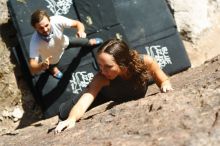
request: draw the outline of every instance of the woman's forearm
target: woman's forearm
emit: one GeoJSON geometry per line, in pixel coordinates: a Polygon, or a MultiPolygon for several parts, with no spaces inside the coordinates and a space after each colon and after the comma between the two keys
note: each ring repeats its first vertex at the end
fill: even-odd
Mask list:
{"type": "Polygon", "coordinates": [[[71,110],[69,115],[68,119],[76,121],[80,119],[92,103],[103,86],[105,86],[109,84],[109,81],[104,78],[103,76],[98,73],[94,78],[87,88],[85,92],[80,98],[78,101],[71,110]]]}
{"type": "Polygon", "coordinates": [[[168,79],[168,76],[164,73],[162,69],[160,69],[160,67],[154,60],[151,65],[151,74],[153,77],[157,85],[160,87],[162,83],[168,79]]]}
{"type": "Polygon", "coordinates": [[[168,79],[168,77],[163,71],[160,67],[158,63],[151,57],[146,55],[145,58],[145,60],[144,60],[146,64],[151,75],[155,81],[158,86],[160,87],[162,83],[168,79]]]}
{"type": "Polygon", "coordinates": [[[92,94],[88,93],[84,93],[79,100],[74,106],[71,110],[69,115],[68,119],[76,121],[80,119],[89,107],[94,100],[95,98],[92,94]]]}

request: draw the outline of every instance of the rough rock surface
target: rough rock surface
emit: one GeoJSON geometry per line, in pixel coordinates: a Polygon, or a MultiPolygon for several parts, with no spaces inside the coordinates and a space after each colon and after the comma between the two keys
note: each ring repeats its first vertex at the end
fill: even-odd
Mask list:
{"type": "Polygon", "coordinates": [[[216,23],[216,15],[219,11],[220,7],[220,0],[192,0],[188,1],[184,0],[166,0],[169,4],[173,12],[173,15],[177,24],[178,31],[182,33],[181,34],[185,36],[184,39],[185,39],[195,42],[200,36],[202,32],[207,29],[210,29],[213,24],[216,23]]]}
{"type": "Polygon", "coordinates": [[[171,77],[175,90],[175,91],[168,93],[160,93],[155,85],[150,86],[149,90],[145,97],[137,100],[124,103],[119,103],[109,102],[93,109],[87,112],[74,128],[55,135],[53,131],[57,121],[57,117],[35,123],[25,128],[16,130],[10,133],[6,133],[0,137],[0,145],[8,146],[17,145],[15,146],[54,145],[58,146],[71,145],[107,146],[116,145],[129,145],[136,146],[140,145],[153,146],[218,146],[220,142],[220,68],[220,56],[217,57],[209,61],[197,68],[190,69],[177,75],[171,77]]]}

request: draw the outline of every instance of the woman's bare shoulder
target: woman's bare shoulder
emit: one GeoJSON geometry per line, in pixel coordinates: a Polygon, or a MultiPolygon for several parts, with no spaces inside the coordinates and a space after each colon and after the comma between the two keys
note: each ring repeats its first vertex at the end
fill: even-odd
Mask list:
{"type": "Polygon", "coordinates": [[[151,56],[147,55],[143,55],[144,63],[147,65],[151,65],[153,62],[153,58],[151,56]]]}
{"type": "Polygon", "coordinates": [[[101,86],[105,86],[109,84],[109,80],[99,72],[94,76],[94,77],[91,83],[90,82],[91,86],[98,86],[96,85],[101,86]]]}

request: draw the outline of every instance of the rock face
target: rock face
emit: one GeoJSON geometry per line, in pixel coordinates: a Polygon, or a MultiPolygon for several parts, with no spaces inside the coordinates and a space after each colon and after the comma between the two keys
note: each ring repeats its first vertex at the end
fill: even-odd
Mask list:
{"type": "Polygon", "coordinates": [[[209,61],[197,68],[190,69],[172,77],[171,78],[175,91],[168,93],[160,93],[155,85],[150,86],[149,90],[145,97],[134,101],[130,101],[123,103],[108,102],[87,112],[74,128],[63,132],[59,134],[54,135],[53,130],[57,121],[57,117],[35,123],[25,128],[16,130],[10,133],[6,133],[0,137],[0,145],[10,146],[49,145],[63,146],[66,145],[78,145],[101,146],[120,145],[163,146],[203,146],[218,146],[220,142],[220,68],[220,56],[217,57],[209,61]]]}
{"type": "Polygon", "coordinates": [[[201,33],[212,26],[215,20],[216,14],[219,10],[220,6],[220,0],[192,0],[188,1],[184,0],[167,0],[170,5],[173,12],[174,17],[177,24],[178,29],[185,37],[185,39],[189,38],[188,39],[194,42],[197,38],[198,39],[201,33]]]}

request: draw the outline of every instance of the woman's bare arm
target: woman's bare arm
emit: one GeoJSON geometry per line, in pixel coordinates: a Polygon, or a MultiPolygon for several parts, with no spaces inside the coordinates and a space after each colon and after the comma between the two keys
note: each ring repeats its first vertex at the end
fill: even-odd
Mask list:
{"type": "Polygon", "coordinates": [[[68,129],[74,127],[76,121],[80,119],[92,103],[99,92],[103,86],[105,86],[109,84],[109,81],[103,76],[99,73],[94,77],[94,78],[90,84],[89,85],[86,91],[80,98],[76,104],[75,104],[71,110],[67,119],[67,120],[60,122],[57,126],[55,130],[55,133],[59,133],[60,132],[66,128],[68,129]]]}
{"type": "Polygon", "coordinates": [[[151,57],[147,55],[145,55],[144,58],[144,62],[147,66],[150,73],[153,78],[158,86],[161,90],[162,92],[166,92],[172,90],[173,90],[173,89],[169,80],[168,76],[164,73],[162,69],[160,69],[160,67],[158,63],[151,57]]]}

